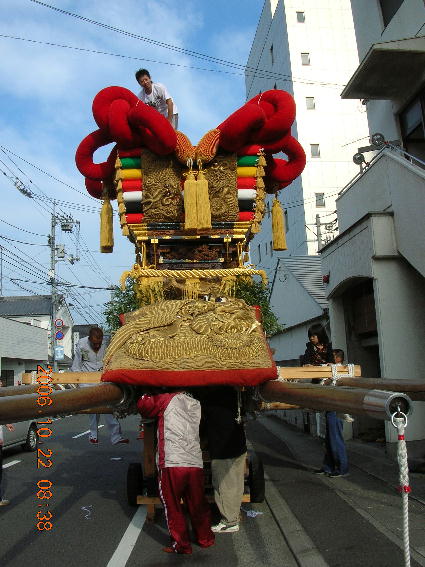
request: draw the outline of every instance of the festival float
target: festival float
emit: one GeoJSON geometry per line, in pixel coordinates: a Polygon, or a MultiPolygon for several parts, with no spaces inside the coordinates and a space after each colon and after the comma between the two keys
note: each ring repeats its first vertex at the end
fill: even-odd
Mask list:
{"type": "MultiPolygon", "coordinates": [[[[422,383],[360,379],[360,367],[318,367],[276,368],[261,323],[261,311],[237,296],[238,282],[250,283],[256,278],[266,284],[266,273],[249,264],[249,242],[260,231],[263,217],[267,213],[266,195],[274,195],[271,211],[274,250],[286,250],[284,220],[278,193],[300,175],[305,165],[305,152],[290,132],[295,116],[295,102],[289,93],[275,89],[255,96],[215,128],[207,132],[195,147],[184,133],[174,130],[166,118],[124,88],[113,86],[99,92],[93,100],[93,115],[98,127],[81,142],[76,153],[76,163],[90,195],[102,201],[100,235],[100,251],[111,254],[114,244],[112,203],[116,201],[121,233],[135,246],[135,262],[121,277],[122,286],[130,277],[140,307],[135,312],[121,314],[121,326],[113,336],[105,356],[103,372],[49,374],[50,384],[94,383],[90,388],[51,392],[49,407],[36,407],[37,373],[25,375],[24,382],[31,385],[0,389],[0,423],[29,418],[81,412],[90,413],[114,412],[120,417],[136,412],[135,403],[146,387],[197,387],[225,385],[238,389],[242,415],[270,408],[281,409],[304,407],[319,411],[332,410],[367,415],[380,419],[390,419],[397,412],[409,413],[412,399],[425,399],[422,383]],[[94,163],[93,156],[96,149],[115,142],[106,162],[94,163]],[[319,378],[331,385],[311,384],[311,378],[319,378]],[[287,159],[274,157],[282,152],[287,159]]],[[[128,472],[127,492],[130,504],[148,504],[148,516],[152,518],[158,499],[155,477],[154,453],[155,437],[153,423],[146,423],[143,463],[131,463],[128,472]]],[[[260,501],[264,498],[264,480],[258,459],[253,455],[247,469],[247,500],[260,501]]]]}

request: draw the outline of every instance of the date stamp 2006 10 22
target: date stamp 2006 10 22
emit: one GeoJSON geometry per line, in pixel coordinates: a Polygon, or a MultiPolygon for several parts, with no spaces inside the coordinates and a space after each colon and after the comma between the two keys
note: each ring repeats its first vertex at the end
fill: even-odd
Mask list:
{"type": "MultiPolygon", "coordinates": [[[[41,479],[37,483],[38,490],[36,496],[39,501],[38,505],[39,509],[36,515],[37,521],[36,527],[40,531],[48,531],[52,529],[53,525],[50,520],[53,516],[52,512],[48,509],[50,503],[50,499],[53,495],[51,489],[53,483],[49,480],[45,479],[41,479]]],[[[38,406],[43,407],[49,406],[53,403],[50,395],[54,389],[51,386],[51,375],[52,369],[49,365],[47,372],[42,366],[37,365],[37,376],[36,380],[39,385],[37,389],[38,396],[36,402],[38,406]]],[[[42,448],[44,449],[37,448],[37,468],[41,469],[45,468],[48,469],[54,464],[51,459],[53,452],[51,449],[42,448]]],[[[37,422],[37,434],[39,439],[51,437],[52,429],[46,426],[52,424],[53,420],[50,418],[41,417],[37,422]]]]}

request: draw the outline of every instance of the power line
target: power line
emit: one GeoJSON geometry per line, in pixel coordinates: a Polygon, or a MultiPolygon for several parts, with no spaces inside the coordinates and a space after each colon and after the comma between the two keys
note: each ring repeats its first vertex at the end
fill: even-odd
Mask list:
{"type": "MultiPolygon", "coordinates": [[[[30,196],[34,199],[36,204],[37,199],[50,204],[50,214],[54,214],[54,205],[64,206],[85,212],[99,213],[100,209],[95,209],[92,207],[55,199],[52,198],[42,191],[39,186],[30,180],[34,188],[40,191],[41,195],[38,195],[27,188],[20,178],[12,171],[10,167],[5,164],[5,165],[14,176],[13,178],[9,177],[3,170],[4,176],[5,174],[16,187],[18,182],[22,186],[20,190],[25,189],[25,195],[30,196]]],[[[97,277],[101,278],[108,284],[112,285],[111,280],[104,274],[103,270],[95,259],[87,249],[88,254],[87,258],[90,267],[97,277]]],[[[19,171],[28,178],[25,172],[18,167],[19,171]]],[[[73,232],[72,234],[78,248],[78,243],[73,232]]],[[[11,158],[7,156],[10,161],[17,167],[11,158]]],[[[61,211],[64,216],[67,216],[65,212],[61,211]]],[[[81,236],[81,240],[85,242],[81,236]]]]}
{"type": "Polygon", "coordinates": [[[218,64],[228,66],[245,70],[247,67],[243,65],[205,54],[170,44],[129,32],[102,22],[96,21],[72,12],[70,12],[37,0],[29,0],[32,2],[60,13],[80,20],[126,36],[141,41],[193,57],[203,59],[218,64]]]}
{"type": "Polygon", "coordinates": [[[4,219],[0,219],[0,222],[3,222],[9,226],[10,226],[17,229],[15,230],[21,230],[19,231],[25,232],[29,234],[33,234],[35,236],[45,236],[47,239],[47,234],[41,234],[38,232],[31,232],[30,230],[26,230],[26,229],[6,221],[4,219]]]}
{"type": "MultiPolygon", "coordinates": [[[[263,55],[264,50],[269,34],[273,22],[273,18],[271,18],[270,21],[266,36],[265,37],[261,51],[261,53],[257,61],[256,69],[258,69],[262,55],[263,55]]],[[[248,93],[250,93],[255,79],[257,78],[261,78],[263,77],[259,77],[254,74],[251,79],[251,83],[248,90],[248,93]]],[[[249,56],[251,55],[253,44],[252,44],[249,56]]]]}
{"type": "MultiPolygon", "coordinates": [[[[92,197],[86,192],[80,191],[74,187],[54,176],[48,172],[17,154],[8,148],[0,144],[0,148],[6,156],[6,152],[7,152],[18,158],[35,169],[39,171],[49,177],[61,184],[92,200],[96,201],[98,200],[92,197]]],[[[7,156],[21,172],[26,175],[11,159],[10,156],[7,156]]],[[[6,36],[0,36],[1,37],[8,37],[6,36]]],[[[31,184],[33,182],[30,180],[31,184]]]]}
{"type": "MultiPolygon", "coordinates": [[[[58,281],[57,282],[57,286],[62,286],[65,288],[78,288],[89,289],[97,291],[113,291],[118,286],[104,287],[99,287],[91,286],[79,285],[58,281]]],[[[24,283],[31,283],[41,285],[50,285],[48,281],[44,282],[35,281],[31,280],[25,280],[18,278],[14,278],[14,280],[23,282],[24,283]]],[[[97,305],[103,305],[102,303],[97,305]]]]}
{"type": "MultiPolygon", "coordinates": [[[[38,44],[74,50],[78,51],[104,55],[121,58],[140,61],[146,61],[159,64],[197,70],[208,72],[212,72],[240,76],[244,76],[248,73],[241,71],[226,71],[222,69],[215,69],[203,68],[187,65],[150,59],[119,54],[86,48],[36,40],[3,34],[0,34],[0,37],[28,42],[38,44]]],[[[268,79],[273,80],[282,80],[286,82],[323,86],[341,89],[346,85],[334,83],[323,81],[317,81],[292,77],[291,75],[260,69],[255,71],[254,78],[268,79]]],[[[76,188],[73,189],[79,192],[76,188]]]]}
{"type": "Polygon", "coordinates": [[[46,247],[50,245],[46,244],[34,243],[25,242],[18,240],[13,239],[2,235],[0,235],[0,238],[5,240],[10,241],[16,242],[22,244],[36,246],[41,246],[46,247]]]}

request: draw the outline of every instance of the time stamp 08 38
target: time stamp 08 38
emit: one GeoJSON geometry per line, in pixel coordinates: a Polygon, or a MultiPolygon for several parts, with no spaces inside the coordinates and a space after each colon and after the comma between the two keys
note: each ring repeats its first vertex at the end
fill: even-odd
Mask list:
{"type": "MultiPolygon", "coordinates": [[[[50,500],[53,495],[51,489],[53,483],[47,479],[42,479],[37,482],[38,490],[36,494],[38,501],[38,511],[36,515],[37,521],[36,527],[40,531],[48,531],[52,529],[53,525],[51,521],[53,515],[49,508],[50,500]]],[[[38,396],[36,400],[37,405],[42,408],[51,406],[52,402],[50,395],[53,392],[51,376],[52,369],[49,365],[47,372],[42,366],[37,365],[37,376],[36,380],[38,384],[37,392],[38,396]]],[[[52,458],[53,450],[45,448],[41,449],[37,447],[37,469],[49,469],[53,464],[52,458]]],[[[37,434],[40,440],[48,438],[52,435],[52,429],[48,426],[54,421],[50,418],[41,417],[37,422],[37,434]]]]}

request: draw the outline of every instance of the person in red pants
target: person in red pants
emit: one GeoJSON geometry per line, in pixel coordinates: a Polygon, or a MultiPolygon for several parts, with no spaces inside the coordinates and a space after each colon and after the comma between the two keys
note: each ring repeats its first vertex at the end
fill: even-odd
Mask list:
{"type": "Polygon", "coordinates": [[[167,524],[171,539],[171,546],[163,549],[166,553],[192,554],[192,548],[187,525],[181,502],[182,498],[186,503],[196,541],[202,547],[208,547],[214,544],[214,535],[211,529],[210,509],[204,493],[204,484],[203,463],[199,435],[199,426],[201,415],[200,403],[187,393],[181,391],[155,394],[145,394],[138,400],[137,407],[142,416],[146,418],[157,417],[157,464],[160,496],[164,507],[167,524]]]}

